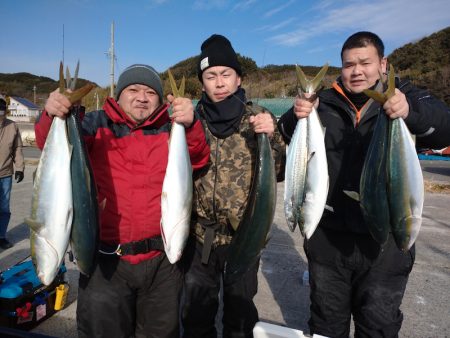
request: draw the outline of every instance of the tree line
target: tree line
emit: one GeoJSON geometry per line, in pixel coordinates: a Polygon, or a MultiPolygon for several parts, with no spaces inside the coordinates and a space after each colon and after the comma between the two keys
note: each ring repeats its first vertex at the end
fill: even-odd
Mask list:
{"type": "MultiPolygon", "coordinates": [[[[450,105],[450,27],[449,27],[413,43],[409,43],[393,51],[388,57],[389,62],[393,64],[399,76],[403,78],[408,78],[417,86],[428,89],[431,93],[450,105]]],[[[242,67],[244,81],[243,86],[247,93],[248,98],[279,98],[296,96],[297,91],[295,65],[267,65],[259,68],[252,58],[237,54],[242,67]]],[[[58,82],[48,77],[38,76],[27,73],[0,74],[0,93],[12,96],[17,96],[26,98],[33,102],[35,96],[37,105],[43,108],[47,94],[58,87],[58,82]],[[33,92],[36,85],[36,94],[33,92]]],[[[197,77],[198,55],[186,59],[170,67],[171,71],[176,79],[186,78],[186,94],[192,98],[199,98],[201,94],[201,84],[197,77]]],[[[97,86],[84,100],[88,112],[101,107],[104,101],[109,94],[109,88],[101,88],[97,86]]],[[[324,87],[329,87],[340,73],[340,67],[330,67],[324,82],[324,87]]],[[[301,66],[306,75],[313,76],[320,70],[320,66],[301,66]]],[[[170,91],[167,70],[160,74],[164,84],[164,93],[168,95],[170,91]]],[[[84,79],[79,79],[78,86],[82,86],[90,81],[84,79]]]]}

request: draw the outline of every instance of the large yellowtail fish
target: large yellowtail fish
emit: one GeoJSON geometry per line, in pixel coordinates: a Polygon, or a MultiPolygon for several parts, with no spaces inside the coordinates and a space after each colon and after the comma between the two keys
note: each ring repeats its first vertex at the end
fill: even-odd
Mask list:
{"type": "Polygon", "coordinates": [[[257,134],[258,150],[255,165],[255,169],[247,205],[239,225],[228,249],[228,255],[225,267],[224,282],[227,285],[231,285],[242,278],[243,275],[257,262],[266,243],[275,212],[276,202],[276,177],[274,161],[272,154],[272,150],[268,136],[264,133],[257,134]]]}
{"type": "Polygon", "coordinates": [[[30,226],[31,256],[38,276],[43,285],[50,285],[54,279],[63,261],[69,242],[73,215],[72,194],[70,167],[72,148],[68,141],[65,120],[55,116],[53,121],[43,149],[37,169],[33,188],[31,216],[24,221],[30,226]]]}
{"type": "MultiPolygon", "coordinates": [[[[297,223],[302,234],[308,238],[312,236],[322,216],[327,197],[329,184],[328,171],[324,139],[324,131],[315,107],[309,116],[298,120],[295,130],[288,148],[285,175],[284,210],[289,229],[294,232],[297,223]]],[[[315,93],[327,71],[329,65],[325,65],[312,81],[308,80],[300,67],[296,65],[297,76],[302,93],[315,93]]]]}
{"type": "MultiPolygon", "coordinates": [[[[422,214],[424,199],[424,187],[422,171],[413,140],[409,131],[402,118],[397,118],[389,121],[387,160],[387,179],[387,197],[389,205],[390,221],[390,227],[398,248],[404,251],[409,250],[414,243],[419,233],[422,221],[422,214]]],[[[395,93],[395,86],[394,69],[391,64],[389,72],[388,85],[387,93],[383,93],[367,90],[364,93],[383,104],[395,93]]]]}
{"type": "MultiPolygon", "coordinates": [[[[69,243],[73,214],[72,186],[70,165],[72,152],[72,147],[68,141],[66,121],[56,116],[53,121],[42,152],[36,173],[33,189],[31,216],[24,221],[30,226],[30,239],[32,260],[38,277],[45,286],[52,283],[62,263],[69,243]]],[[[70,94],[64,91],[63,65],[60,63],[60,92],[66,94],[72,103],[77,101],[88,92],[86,86],[70,94]]]]}
{"type": "MultiPolygon", "coordinates": [[[[80,120],[80,106],[75,106],[71,108],[66,120],[69,142],[73,148],[71,162],[72,196],[73,200],[73,217],[70,241],[70,247],[75,259],[78,270],[85,275],[89,275],[94,271],[98,240],[98,234],[99,230],[97,192],[92,171],[83,136],[80,120]]],[[[73,91],[75,90],[76,84],[78,77],[79,63],[78,61],[74,77],[72,80],[67,66],[66,71],[66,79],[67,87],[73,91]]]]}
{"type": "Polygon", "coordinates": [[[392,232],[398,248],[404,251],[409,250],[414,243],[419,233],[422,222],[422,215],[424,200],[424,186],[422,173],[414,142],[406,125],[403,119],[399,118],[391,121],[390,129],[389,155],[388,162],[389,182],[388,187],[391,223],[392,232]]]}
{"type": "MultiPolygon", "coordinates": [[[[162,190],[161,201],[161,232],[166,254],[172,265],[180,259],[186,243],[189,233],[189,227],[192,204],[192,168],[186,138],[184,126],[177,123],[173,122],[170,133],[168,162],[162,190]]],[[[181,98],[184,94],[185,81],[184,76],[179,90],[169,69],[169,78],[174,96],[181,98]]]]}
{"type": "Polygon", "coordinates": [[[72,154],[71,167],[72,192],[73,200],[73,218],[70,241],[70,246],[73,252],[76,262],[77,267],[81,273],[89,276],[93,271],[95,266],[95,259],[98,245],[99,227],[97,192],[93,175],[81,130],[81,125],[79,119],[79,113],[77,108],[72,108],[70,114],[67,118],[67,124],[69,141],[73,148],[72,154]]]}
{"type": "Polygon", "coordinates": [[[389,202],[387,196],[387,164],[389,136],[389,119],[383,110],[380,110],[372,137],[364,163],[360,180],[360,185],[359,200],[362,213],[372,237],[382,246],[387,242],[390,231],[390,221],[389,202]]]}

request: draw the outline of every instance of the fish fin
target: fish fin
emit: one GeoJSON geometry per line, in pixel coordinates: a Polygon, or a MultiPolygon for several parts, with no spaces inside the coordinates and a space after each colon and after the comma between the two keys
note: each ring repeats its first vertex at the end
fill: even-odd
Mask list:
{"type": "Polygon", "coordinates": [[[73,148],[74,148],[72,144],[68,143],[68,147],[70,156],[71,157],[73,152],[73,148]]]}
{"type": "Polygon", "coordinates": [[[319,87],[327,71],[329,66],[328,63],[326,63],[317,74],[311,82],[312,91],[315,92],[319,87]]]}
{"type": "Polygon", "coordinates": [[[385,94],[379,92],[374,90],[365,89],[363,92],[366,95],[370,98],[371,98],[375,101],[381,103],[379,104],[383,104],[385,103],[387,99],[385,94]]]}
{"type": "Polygon", "coordinates": [[[299,87],[303,92],[308,93],[314,93],[319,88],[322,81],[328,69],[328,63],[326,63],[316,75],[313,80],[308,80],[306,76],[300,67],[300,66],[296,65],[297,80],[299,84],[299,87]]]}
{"type": "Polygon", "coordinates": [[[388,77],[388,86],[386,91],[385,94],[387,98],[388,99],[395,95],[395,73],[394,68],[392,64],[390,64],[389,72],[388,77]]]}
{"type": "Polygon", "coordinates": [[[232,215],[231,216],[230,214],[228,218],[231,225],[234,230],[236,231],[239,226],[239,221],[236,216],[232,215]]]}
{"type": "Polygon", "coordinates": [[[343,190],[344,193],[349,197],[355,200],[356,201],[360,202],[360,196],[358,192],[353,191],[343,190]]]}
{"type": "Polygon", "coordinates": [[[178,92],[180,96],[184,96],[185,88],[185,78],[183,75],[182,80],[180,85],[180,89],[179,87],[178,92]]]}
{"type": "Polygon", "coordinates": [[[184,96],[185,86],[185,77],[183,76],[180,86],[180,88],[177,87],[175,80],[169,68],[168,70],[168,75],[172,93],[174,96],[175,97],[182,97],[184,96]]]}
{"type": "Polygon", "coordinates": [[[43,227],[43,224],[34,220],[30,218],[25,218],[24,222],[34,231],[36,232],[41,228],[43,227]]]}
{"type": "Polygon", "coordinates": [[[63,63],[61,62],[60,61],[59,76],[59,92],[62,93],[64,92],[65,88],[64,71],[63,63]]]}
{"type": "Polygon", "coordinates": [[[78,78],[79,68],[79,64],[80,64],[79,60],[78,60],[76,68],[74,75],[74,76],[71,81],[70,88],[73,92],[75,89],[78,78]]]}
{"type": "Polygon", "coordinates": [[[70,73],[69,68],[70,67],[66,66],[66,88],[70,88],[70,73]]]}
{"type": "Polygon", "coordinates": [[[367,89],[363,90],[364,94],[383,105],[389,98],[391,98],[395,93],[395,72],[394,68],[391,63],[390,66],[387,80],[386,80],[381,72],[380,73],[380,80],[383,84],[383,87],[386,88],[384,93],[381,93],[377,91],[367,89]]]}
{"type": "Polygon", "coordinates": [[[296,228],[297,224],[298,223],[293,222],[295,223],[289,223],[288,221],[288,227],[291,232],[294,232],[296,228]]]}
{"type": "Polygon", "coordinates": [[[308,81],[306,76],[302,70],[297,64],[296,67],[297,80],[299,84],[299,88],[303,91],[306,92],[309,84],[309,81],[308,81]]]}
{"type": "Polygon", "coordinates": [[[268,234],[264,244],[264,247],[263,248],[267,247],[267,245],[269,242],[271,238],[272,237],[268,234]]]}
{"type": "Polygon", "coordinates": [[[104,198],[99,204],[100,210],[104,210],[106,206],[106,198],[104,198]]]}
{"type": "Polygon", "coordinates": [[[171,69],[168,69],[168,73],[169,81],[171,87],[172,93],[174,97],[178,97],[178,89],[174,78],[170,70],[171,69]]]}
{"type": "Polygon", "coordinates": [[[70,93],[64,93],[67,98],[68,96],[68,98],[72,104],[80,100],[90,92],[95,86],[94,84],[90,83],[88,83],[82,87],[69,94],[70,93]]]}

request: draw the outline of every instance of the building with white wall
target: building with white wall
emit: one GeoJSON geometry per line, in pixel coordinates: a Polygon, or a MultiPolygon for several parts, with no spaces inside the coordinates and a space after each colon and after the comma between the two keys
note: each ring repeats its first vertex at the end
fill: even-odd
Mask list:
{"type": "Polygon", "coordinates": [[[31,122],[35,120],[38,116],[40,112],[39,107],[32,102],[24,98],[13,96],[11,96],[8,108],[10,115],[8,116],[11,120],[18,121],[31,122]]]}

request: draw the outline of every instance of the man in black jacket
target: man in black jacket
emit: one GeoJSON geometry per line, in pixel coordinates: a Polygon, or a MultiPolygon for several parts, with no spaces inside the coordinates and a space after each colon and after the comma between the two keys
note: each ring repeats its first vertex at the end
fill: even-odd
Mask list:
{"type": "Polygon", "coordinates": [[[325,140],[329,177],[329,190],[324,214],[313,236],[304,244],[309,266],[311,291],[311,316],[309,323],[311,333],[334,337],[348,337],[350,332],[350,321],[353,314],[356,337],[397,337],[404,317],[399,309],[415,256],[415,246],[405,253],[398,249],[391,235],[383,248],[371,237],[357,201],[346,195],[343,191],[359,191],[361,172],[380,108],[391,118],[403,118],[409,129],[416,137],[417,144],[424,147],[441,148],[450,145],[450,112],[447,106],[425,91],[417,88],[407,81],[397,81],[395,93],[382,107],[364,94],[363,90],[376,87],[381,73],[386,73],[387,60],[384,56],[384,44],[378,36],[370,32],[358,32],[349,37],[344,44],[341,51],[342,67],[341,75],[331,88],[320,93],[317,100],[313,102],[297,97],[293,107],[280,118],[278,126],[286,142],[290,141],[298,119],[308,116],[313,107],[317,108],[322,124],[326,129],[325,140]]]}

